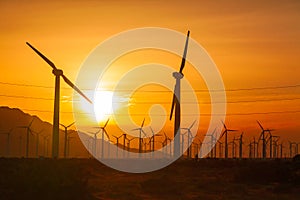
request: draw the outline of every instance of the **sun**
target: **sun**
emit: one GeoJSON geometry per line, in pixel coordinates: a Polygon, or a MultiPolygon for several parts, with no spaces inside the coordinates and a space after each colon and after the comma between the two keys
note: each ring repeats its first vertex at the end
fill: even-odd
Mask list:
{"type": "Polygon", "coordinates": [[[94,110],[97,122],[101,122],[106,120],[112,113],[112,104],[113,92],[109,91],[97,91],[95,92],[94,101],[94,110]]]}

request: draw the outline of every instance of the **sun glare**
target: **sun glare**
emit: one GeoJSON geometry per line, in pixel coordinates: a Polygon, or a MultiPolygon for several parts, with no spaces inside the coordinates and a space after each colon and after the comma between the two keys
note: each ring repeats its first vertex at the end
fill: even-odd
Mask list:
{"type": "Polygon", "coordinates": [[[112,104],[113,92],[109,91],[97,91],[96,93],[95,91],[94,104],[94,111],[96,116],[96,120],[99,122],[105,121],[112,113],[112,104]]]}

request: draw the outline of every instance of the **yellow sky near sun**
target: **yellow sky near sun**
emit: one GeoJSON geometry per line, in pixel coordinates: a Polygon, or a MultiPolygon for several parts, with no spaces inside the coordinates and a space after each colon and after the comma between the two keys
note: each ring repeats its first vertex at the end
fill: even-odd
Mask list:
{"type": "MultiPolygon", "coordinates": [[[[26,46],[24,42],[28,41],[50,58],[71,80],[75,80],[81,64],[92,49],[109,37],[120,32],[134,28],[149,26],[162,27],[176,30],[185,34],[187,30],[191,30],[191,37],[200,43],[208,52],[219,68],[226,88],[244,88],[291,85],[299,84],[300,70],[299,66],[300,40],[300,3],[296,1],[241,1],[221,1],[217,2],[197,1],[149,1],[143,2],[135,0],[129,1],[78,1],[65,0],[61,1],[0,1],[0,34],[1,82],[48,86],[54,87],[54,77],[49,66],[45,63],[26,46]]],[[[19,96],[42,97],[50,100],[39,100],[18,98],[0,97],[2,106],[18,107],[22,109],[51,111],[49,112],[25,111],[39,116],[44,120],[52,122],[52,113],[54,92],[52,88],[22,87],[0,84],[1,94],[19,96]]],[[[290,134],[296,137],[299,127],[299,112],[290,114],[252,115],[229,115],[227,119],[229,126],[241,130],[248,130],[253,133],[259,132],[255,119],[261,120],[266,127],[273,127],[280,130],[276,133],[283,135],[290,134]]],[[[299,100],[273,101],[245,103],[231,103],[227,105],[228,113],[247,113],[300,110],[299,100]]],[[[288,89],[227,92],[228,101],[236,101],[290,98],[299,98],[299,88],[288,88],[288,89]]],[[[149,52],[141,52],[120,59],[117,64],[122,66],[125,70],[137,64],[155,60],[159,62],[164,62],[178,70],[181,58],[173,59],[172,55],[149,52]]],[[[73,91],[62,81],[61,123],[68,123],[73,121],[71,114],[66,112],[72,112],[72,105],[69,101],[73,91]]],[[[198,100],[205,102],[209,101],[208,94],[201,94],[198,100]]],[[[205,89],[203,82],[199,77],[196,89],[205,89]]],[[[160,101],[170,102],[170,94],[165,94],[160,101]]],[[[193,79],[193,72],[189,70],[185,73],[186,78],[193,79]]],[[[137,123],[144,117],[140,116],[134,119],[137,123]]],[[[210,106],[205,104],[201,107],[205,111],[210,106]]],[[[134,99],[146,100],[137,95],[134,99]]],[[[137,112],[144,111],[136,105],[137,112]]],[[[170,105],[165,103],[167,113],[170,105]]],[[[204,122],[209,118],[203,117],[204,122]]]]}

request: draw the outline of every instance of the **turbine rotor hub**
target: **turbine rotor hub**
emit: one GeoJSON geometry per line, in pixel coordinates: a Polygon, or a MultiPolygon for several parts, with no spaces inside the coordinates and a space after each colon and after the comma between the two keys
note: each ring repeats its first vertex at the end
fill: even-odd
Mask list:
{"type": "Polygon", "coordinates": [[[52,72],[55,76],[59,76],[63,75],[63,70],[58,69],[54,70],[56,69],[52,70],[52,72]]]}
{"type": "Polygon", "coordinates": [[[184,76],[182,73],[178,72],[173,72],[173,77],[176,79],[182,79],[184,76]]]}

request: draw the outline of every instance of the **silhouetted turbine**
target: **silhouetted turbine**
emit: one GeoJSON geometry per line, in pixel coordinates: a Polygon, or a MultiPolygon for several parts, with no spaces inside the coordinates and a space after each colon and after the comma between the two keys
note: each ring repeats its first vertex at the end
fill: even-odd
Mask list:
{"type": "Polygon", "coordinates": [[[45,61],[53,68],[52,72],[55,76],[55,91],[54,110],[53,124],[52,153],[52,157],[54,158],[58,158],[59,152],[59,110],[60,90],[60,77],[62,77],[65,82],[72,88],[76,91],[89,102],[92,103],[92,101],[81,92],[68,78],[64,75],[62,70],[57,68],[56,67],[52,61],[51,61],[45,56],[30,44],[27,41],[26,44],[32,49],[45,61]]]}
{"type": "Polygon", "coordinates": [[[179,72],[173,72],[173,76],[176,80],[176,82],[173,95],[171,110],[170,115],[170,121],[172,118],[173,112],[175,106],[175,111],[174,130],[174,157],[179,157],[180,155],[180,121],[181,116],[180,99],[180,82],[183,77],[184,76],[182,72],[184,68],[186,59],[188,44],[190,31],[188,31],[185,46],[184,51],[180,68],[179,72]],[[178,137],[175,136],[178,135],[178,137]]]}
{"type": "Polygon", "coordinates": [[[66,126],[65,125],[60,123],[60,124],[64,129],[64,158],[67,158],[67,142],[68,128],[72,126],[75,122],[72,123],[66,126]]]}
{"type": "Polygon", "coordinates": [[[26,158],[28,158],[29,154],[29,138],[31,133],[32,135],[31,130],[31,128],[30,128],[34,120],[34,117],[31,122],[30,122],[28,126],[17,126],[20,128],[25,128],[27,130],[26,141],[26,158]]]}
{"type": "Polygon", "coordinates": [[[228,132],[234,132],[238,130],[227,129],[227,128],[224,122],[222,122],[225,130],[224,131],[221,136],[220,138],[223,138],[221,137],[225,136],[225,158],[228,158],[228,132]]]}

